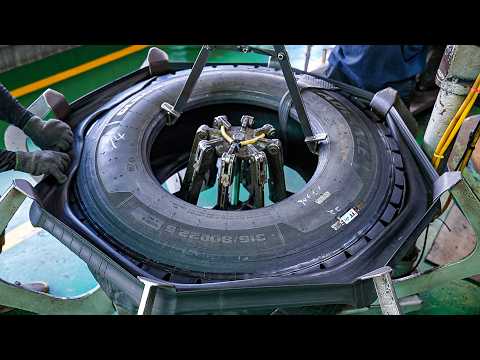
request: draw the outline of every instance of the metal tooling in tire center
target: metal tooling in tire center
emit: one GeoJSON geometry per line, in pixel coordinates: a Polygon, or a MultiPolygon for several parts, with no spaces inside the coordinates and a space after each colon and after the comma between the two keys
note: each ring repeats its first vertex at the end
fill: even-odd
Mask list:
{"type": "MultiPolygon", "coordinates": [[[[344,304],[359,308],[371,305],[378,297],[384,313],[401,313],[390,275],[391,269],[404,257],[438,210],[440,196],[462,181],[459,173],[445,173],[440,177],[414,139],[406,124],[411,123],[412,117],[394,90],[387,89],[375,94],[291,67],[284,46],[277,46],[267,54],[278,59],[305,142],[311,154],[321,158],[323,147],[336,140],[333,135],[316,127],[312,130],[302,94],[305,90],[335,102],[340,96],[370,121],[370,125],[381,130],[381,140],[395,160],[390,167],[390,197],[397,191],[399,198],[384,205],[376,220],[364,226],[361,239],[326,257],[313,259],[306,263],[253,275],[230,274],[225,277],[205,274],[204,280],[198,278],[199,270],[178,267],[179,276],[173,275],[170,265],[147,259],[143,255],[112,239],[108,229],[103,229],[92,219],[91,210],[85,208],[83,195],[78,193],[77,173],[85,155],[85,138],[99,119],[122,106],[130,107],[142,100],[141,94],[158,79],[189,69],[190,64],[170,63],[163,58],[159,49],[152,48],[143,67],[69,104],[60,93],[49,91],[42,98],[58,117],[70,124],[75,135],[72,163],[66,184],[58,186],[48,176],[33,188],[27,181],[17,180],[1,202],[14,212],[25,196],[34,200],[29,214],[33,225],[44,228],[86,262],[105,292],[116,306],[130,312],[161,314],[198,313],[244,309],[272,309],[313,305],[344,304]],[[307,79],[310,85],[298,86],[299,78],[307,79]]],[[[209,148],[221,160],[217,209],[239,208],[237,181],[245,181],[250,191],[249,208],[261,208],[264,204],[261,186],[265,180],[265,164],[269,169],[270,196],[278,202],[290,195],[283,184],[284,180],[278,169],[283,166],[282,143],[287,134],[280,134],[281,141],[274,138],[273,126],[269,124],[255,129],[252,117],[244,113],[239,126],[232,126],[227,117],[219,113],[211,127],[204,125],[196,132],[184,181],[178,196],[194,204],[200,190],[209,180],[200,169],[211,169],[215,161],[206,161],[209,148]],[[242,162],[249,163],[247,175],[238,170],[242,162]],[[242,158],[240,162],[231,161],[235,156],[242,158]],[[228,196],[232,184],[233,200],[228,196]],[[262,181],[253,187],[253,179],[262,181]],[[276,151],[264,150],[274,146],[276,151]]],[[[173,127],[182,122],[182,114],[206,64],[212,46],[203,46],[175,104],[163,101],[160,112],[168,114],[165,127],[173,127]]],[[[362,211],[360,206],[338,216],[337,225],[332,225],[333,231],[347,224],[362,211]]],[[[245,46],[215,46],[245,52],[266,50],[245,46]]],[[[415,294],[415,283],[410,289],[408,280],[403,279],[402,295],[415,294]]],[[[287,128],[285,121],[278,125],[283,129],[287,128]]]]}

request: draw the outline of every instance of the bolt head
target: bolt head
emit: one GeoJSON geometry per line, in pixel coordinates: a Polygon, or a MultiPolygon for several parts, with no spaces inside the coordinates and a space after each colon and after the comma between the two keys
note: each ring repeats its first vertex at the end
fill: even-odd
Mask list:
{"type": "Polygon", "coordinates": [[[226,130],[229,130],[231,128],[231,124],[229,123],[228,118],[226,115],[221,115],[214,118],[213,126],[219,130],[222,125],[224,126],[226,130]]]}
{"type": "Polygon", "coordinates": [[[267,151],[272,154],[277,154],[280,150],[279,146],[275,144],[270,144],[269,146],[268,144],[267,151]]]}
{"type": "Polygon", "coordinates": [[[243,115],[241,119],[241,121],[242,127],[247,128],[247,127],[249,128],[253,127],[254,123],[254,117],[247,115],[243,115]]]}

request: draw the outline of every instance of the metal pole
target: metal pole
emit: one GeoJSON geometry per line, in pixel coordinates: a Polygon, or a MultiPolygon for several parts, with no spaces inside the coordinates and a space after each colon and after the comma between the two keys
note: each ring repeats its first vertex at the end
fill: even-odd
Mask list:
{"type": "Polygon", "coordinates": [[[428,155],[432,157],[436,147],[448,125],[463,102],[470,89],[473,82],[480,72],[480,46],[470,45],[449,45],[446,49],[437,74],[436,80],[440,90],[429,121],[424,137],[424,148],[428,155]]]}
{"type": "MultiPolygon", "coordinates": [[[[302,127],[305,138],[310,137],[313,135],[303,101],[301,97],[297,82],[290,63],[286,49],[284,45],[274,45],[275,52],[280,65],[287,84],[287,86],[291,96],[293,105],[297,113],[300,123],[302,127]]],[[[314,144],[308,144],[310,150],[314,150],[314,144]]]]}
{"type": "Polygon", "coordinates": [[[156,293],[156,289],[158,285],[158,283],[152,281],[146,278],[142,277],[138,277],[138,280],[142,282],[144,286],[141,299],[138,310],[137,315],[151,315],[156,293]]]}
{"type": "Polygon", "coordinates": [[[209,54],[212,48],[208,45],[203,45],[197,57],[190,74],[187,79],[181,92],[174,106],[166,102],[161,105],[162,109],[163,109],[168,113],[169,119],[167,123],[168,126],[175,124],[176,120],[180,117],[187,102],[190,97],[197,82],[208,60],[209,54]]]}
{"type": "Polygon", "coordinates": [[[306,53],[305,58],[304,71],[307,72],[308,70],[309,65],[311,56],[311,52],[313,45],[307,45],[306,53]]]}
{"type": "Polygon", "coordinates": [[[390,267],[386,266],[369,273],[362,277],[362,279],[372,279],[377,293],[378,299],[379,304],[383,315],[402,315],[401,309],[390,274],[391,274],[392,270],[390,267]]]}

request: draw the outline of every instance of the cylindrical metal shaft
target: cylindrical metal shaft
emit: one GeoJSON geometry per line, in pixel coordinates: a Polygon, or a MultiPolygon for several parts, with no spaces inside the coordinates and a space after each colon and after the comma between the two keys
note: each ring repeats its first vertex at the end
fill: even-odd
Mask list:
{"type": "Polygon", "coordinates": [[[470,45],[449,45],[446,49],[439,69],[437,73],[437,80],[440,90],[424,136],[424,149],[429,156],[432,157],[438,143],[443,134],[467,95],[474,80],[480,72],[480,46],[470,45]]]}

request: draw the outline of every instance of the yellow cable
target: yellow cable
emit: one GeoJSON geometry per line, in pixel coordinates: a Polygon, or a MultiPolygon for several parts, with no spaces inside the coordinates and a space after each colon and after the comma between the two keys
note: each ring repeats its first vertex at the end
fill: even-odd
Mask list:
{"type": "Polygon", "coordinates": [[[470,146],[466,149],[466,153],[460,165],[459,166],[459,170],[462,171],[464,170],[468,163],[476,147],[476,145],[480,138],[480,131],[474,132],[474,136],[472,142],[468,145],[470,146]]]}
{"type": "MultiPolygon", "coordinates": [[[[480,131],[477,131],[474,135],[473,141],[468,143],[467,146],[469,146],[466,150],[465,155],[461,161],[461,162],[458,167],[458,171],[463,171],[467,165],[472,155],[476,145],[480,138],[480,131]]],[[[452,195],[450,193],[446,201],[441,210],[441,213],[448,209],[452,199],[452,195]]]]}
{"type": "Polygon", "coordinates": [[[241,144],[239,145],[243,146],[251,144],[255,144],[258,140],[264,138],[265,136],[265,134],[264,133],[260,134],[260,135],[248,140],[245,140],[239,143],[241,144]]]}
{"type": "MultiPolygon", "coordinates": [[[[467,117],[476,101],[479,93],[480,77],[479,73],[469,93],[447,128],[444,133],[435,150],[432,162],[435,168],[438,169],[440,162],[448,148],[459,131],[466,117],[467,117]]],[[[462,160],[458,168],[461,172],[466,167],[473,151],[473,149],[467,149],[466,155],[462,160]]],[[[441,209],[441,213],[447,210],[451,202],[452,198],[450,193],[447,200],[441,209]]],[[[477,134],[474,143],[479,140],[477,134]]]]}
{"type": "MultiPolygon", "coordinates": [[[[250,144],[254,144],[259,140],[265,137],[265,134],[263,133],[251,139],[242,141],[240,142],[240,146],[245,146],[250,144]]],[[[220,129],[221,133],[221,134],[224,138],[229,144],[233,143],[234,141],[227,133],[224,126],[222,125],[220,129]]]]}
{"type": "MultiPolygon", "coordinates": [[[[466,117],[467,117],[471,110],[477,98],[478,94],[479,93],[475,93],[473,97],[465,109],[460,118],[455,125],[454,128],[448,136],[448,139],[437,154],[443,157],[448,148],[453,141],[460,129],[466,117]]],[[[437,169],[440,164],[441,158],[436,156],[435,161],[436,159],[435,166],[437,169]]]]}
{"type": "Polygon", "coordinates": [[[440,151],[448,137],[451,132],[457,123],[457,121],[461,115],[464,111],[466,107],[470,102],[474,94],[473,89],[477,88],[480,82],[480,76],[478,76],[472,87],[472,89],[467,95],[459,109],[457,111],[454,117],[449,124],[447,128],[444,132],[435,150],[432,160],[432,162],[434,165],[438,163],[443,156],[440,153],[440,151]]]}
{"type": "Polygon", "coordinates": [[[443,154],[441,150],[455,126],[456,126],[461,115],[465,112],[466,108],[471,101],[473,96],[475,95],[474,91],[480,84],[480,73],[473,85],[471,90],[468,94],[464,101],[452,120],[449,124],[442,137],[437,145],[432,162],[438,166],[439,162],[443,158],[443,154]]]}
{"type": "Polygon", "coordinates": [[[463,122],[470,112],[479,94],[475,93],[473,97],[462,114],[460,118],[455,126],[453,131],[452,132],[449,136],[446,143],[443,146],[441,150],[443,154],[444,153],[458,132],[463,122]]]}
{"type": "Polygon", "coordinates": [[[437,150],[440,150],[441,148],[444,144],[447,139],[447,134],[449,134],[452,130],[454,126],[455,126],[458,119],[464,111],[466,107],[470,102],[474,94],[474,89],[478,88],[480,84],[480,74],[479,74],[476,79],[471,89],[467,95],[459,109],[457,111],[454,117],[450,123],[442,136],[442,137],[437,145],[437,150]]]}
{"type": "Polygon", "coordinates": [[[452,120],[443,134],[435,150],[432,160],[432,162],[435,168],[439,167],[442,158],[443,158],[446,151],[457,134],[464,120],[468,115],[478,96],[478,88],[480,84],[480,73],[476,79],[470,91],[464,101],[460,107],[452,120]]]}
{"type": "Polygon", "coordinates": [[[234,141],[226,132],[225,129],[226,128],[222,125],[220,129],[222,135],[226,141],[230,144],[234,141]]]}

